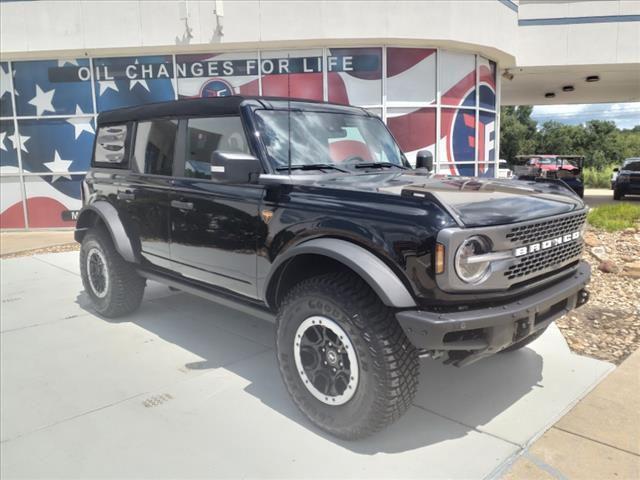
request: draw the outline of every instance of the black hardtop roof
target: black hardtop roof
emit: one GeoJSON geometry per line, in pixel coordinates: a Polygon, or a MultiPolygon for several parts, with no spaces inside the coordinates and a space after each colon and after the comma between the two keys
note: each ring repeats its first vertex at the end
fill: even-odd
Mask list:
{"type": "Polygon", "coordinates": [[[122,123],[130,121],[145,120],[156,118],[215,115],[231,115],[240,113],[240,106],[246,102],[265,109],[287,109],[338,112],[360,115],[372,115],[362,108],[317,101],[276,97],[242,96],[233,95],[235,96],[200,98],[193,98],[153,103],[104,111],[98,115],[98,125],[122,123]]]}

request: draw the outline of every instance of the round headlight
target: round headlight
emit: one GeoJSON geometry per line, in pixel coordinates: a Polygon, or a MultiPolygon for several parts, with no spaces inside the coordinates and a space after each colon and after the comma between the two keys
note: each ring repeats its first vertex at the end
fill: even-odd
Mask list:
{"type": "Polygon", "coordinates": [[[483,261],[473,257],[485,254],[490,253],[491,249],[490,241],[484,237],[480,236],[472,236],[464,241],[457,251],[455,257],[455,270],[460,279],[467,283],[476,284],[484,280],[490,268],[490,261],[483,261]]]}

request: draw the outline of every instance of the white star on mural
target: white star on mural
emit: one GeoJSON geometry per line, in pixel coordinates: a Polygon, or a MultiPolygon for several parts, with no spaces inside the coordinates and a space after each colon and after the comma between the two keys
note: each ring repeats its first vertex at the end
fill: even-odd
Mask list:
{"type": "Polygon", "coordinates": [[[107,89],[111,89],[115,91],[115,92],[119,92],[119,90],[117,86],[114,81],[110,80],[111,81],[103,80],[98,82],[99,86],[99,95],[102,96],[107,89]]]}
{"type": "MultiPolygon", "coordinates": [[[[149,88],[147,84],[146,80],[134,79],[135,80],[130,80],[130,90],[134,90],[133,89],[136,84],[139,84],[149,92],[149,88]]],[[[139,61],[136,59],[134,64],[138,65],[139,61]]]]}
{"type": "Polygon", "coordinates": [[[5,145],[5,142],[6,132],[0,132],[0,149],[5,150],[3,151],[8,151],[8,150],[5,145]]]}
{"type": "Polygon", "coordinates": [[[55,112],[52,102],[55,91],[55,89],[50,90],[45,92],[36,84],[36,96],[28,102],[28,103],[36,108],[36,115],[40,116],[46,111],[55,112]]]}
{"type": "MultiPolygon", "coordinates": [[[[66,120],[66,121],[74,126],[75,134],[75,140],[85,131],[94,134],[94,130],[91,124],[91,117],[82,117],[80,118],[70,118],[66,120]]],[[[79,116],[85,114],[77,104],[75,114],[79,116]]]]}
{"type": "Polygon", "coordinates": [[[66,174],[62,173],[57,175],[52,175],[52,183],[61,178],[66,178],[70,180],[72,179],[71,175],[68,173],[69,167],[73,161],[61,159],[59,154],[57,150],[55,150],[54,157],[54,161],[43,163],[52,172],[67,172],[66,174]]]}
{"type": "Polygon", "coordinates": [[[64,60],[59,60],[57,61],[58,65],[58,67],[63,67],[68,63],[75,66],[79,66],[77,60],[75,59],[62,59],[64,60]]]}
{"type": "Polygon", "coordinates": [[[4,68],[0,67],[0,97],[4,96],[4,94],[11,91],[10,86],[11,78],[11,74],[9,71],[5,72],[4,68]]]}
{"type": "Polygon", "coordinates": [[[14,133],[13,135],[9,136],[10,141],[11,140],[14,149],[18,149],[18,143],[19,145],[20,150],[29,153],[29,152],[25,144],[30,138],[29,136],[23,135],[18,136],[20,135],[14,133]]]}

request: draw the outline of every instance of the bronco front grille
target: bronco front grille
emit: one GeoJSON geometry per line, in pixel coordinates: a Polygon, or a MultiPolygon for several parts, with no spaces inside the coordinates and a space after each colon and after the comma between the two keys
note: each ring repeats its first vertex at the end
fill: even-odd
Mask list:
{"type": "Polygon", "coordinates": [[[538,222],[522,226],[513,227],[505,237],[513,243],[527,244],[558,237],[565,234],[572,233],[581,229],[586,219],[586,213],[583,212],[575,215],[538,222]]]}
{"type": "Polygon", "coordinates": [[[547,250],[540,251],[519,257],[517,263],[509,267],[503,274],[510,280],[529,276],[543,270],[552,270],[557,266],[559,267],[564,264],[573,259],[577,259],[580,255],[583,247],[582,240],[570,243],[564,244],[553,247],[547,250]]]}

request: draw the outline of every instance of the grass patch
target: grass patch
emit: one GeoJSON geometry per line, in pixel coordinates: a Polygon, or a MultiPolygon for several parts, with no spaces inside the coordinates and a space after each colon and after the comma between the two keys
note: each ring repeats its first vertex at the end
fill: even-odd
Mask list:
{"type": "Polygon", "coordinates": [[[585,187],[590,188],[610,188],[610,181],[614,166],[610,165],[600,170],[592,167],[585,167],[583,171],[583,178],[585,187]]]}
{"type": "Polygon", "coordinates": [[[627,203],[620,203],[618,204],[609,204],[600,206],[590,211],[588,215],[588,222],[594,227],[603,229],[610,232],[622,230],[630,227],[634,227],[636,222],[640,222],[640,205],[636,205],[627,203]]]}

